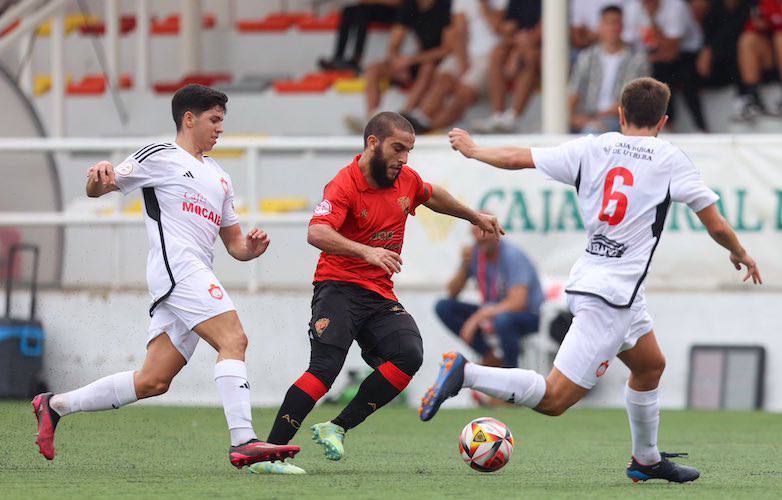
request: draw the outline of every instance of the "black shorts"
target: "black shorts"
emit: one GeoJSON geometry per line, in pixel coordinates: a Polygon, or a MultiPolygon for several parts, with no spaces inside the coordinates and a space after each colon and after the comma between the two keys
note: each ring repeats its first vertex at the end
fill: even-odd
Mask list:
{"type": "Polygon", "coordinates": [[[378,294],[351,283],[334,281],[324,281],[315,283],[312,304],[312,318],[310,322],[309,335],[314,342],[336,346],[347,351],[354,340],[358,343],[365,358],[372,355],[381,341],[386,337],[397,332],[409,333],[421,337],[416,323],[399,302],[387,299],[378,294]]]}

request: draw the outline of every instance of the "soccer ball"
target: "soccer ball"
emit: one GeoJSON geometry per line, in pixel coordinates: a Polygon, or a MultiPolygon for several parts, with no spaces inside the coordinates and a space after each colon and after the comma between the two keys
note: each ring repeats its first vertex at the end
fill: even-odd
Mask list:
{"type": "Polygon", "coordinates": [[[482,417],[472,421],[464,427],[459,438],[459,451],[463,460],[472,468],[480,472],[493,472],[499,470],[509,462],[514,446],[514,439],[508,427],[500,421],[490,417],[482,417]]]}

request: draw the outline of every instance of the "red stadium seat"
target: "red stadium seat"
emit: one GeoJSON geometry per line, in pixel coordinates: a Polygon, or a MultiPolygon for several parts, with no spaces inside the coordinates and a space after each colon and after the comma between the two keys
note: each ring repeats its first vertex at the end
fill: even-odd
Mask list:
{"type": "Polygon", "coordinates": [[[301,31],[334,31],[338,29],[340,21],[340,12],[334,12],[320,18],[318,18],[311,16],[305,19],[300,19],[297,23],[297,28],[301,31]]]}
{"type": "Polygon", "coordinates": [[[274,90],[279,93],[322,93],[329,89],[338,79],[351,78],[356,75],[350,71],[328,71],[326,72],[310,73],[306,75],[298,80],[285,80],[274,82],[274,90]]]}
{"type": "MultiPolygon", "coordinates": [[[[69,83],[66,89],[67,95],[96,95],[103,94],[107,88],[107,80],[104,74],[98,74],[96,75],[87,75],[79,82],[69,83]]],[[[119,76],[118,87],[124,90],[132,88],[132,77],[127,74],[119,76]]]]}
{"type": "MultiPolygon", "coordinates": [[[[105,22],[99,21],[99,22],[90,23],[83,25],[80,29],[81,35],[94,36],[104,35],[106,29],[105,22]]],[[[136,17],[132,15],[123,15],[120,19],[120,34],[127,34],[135,30],[136,26],[136,17]]]]}
{"type": "MultiPolygon", "coordinates": [[[[180,18],[178,14],[173,14],[161,20],[153,17],[150,30],[152,34],[163,35],[175,35],[179,33],[180,29],[180,18]]],[[[214,14],[205,14],[202,19],[202,29],[212,29],[216,24],[216,18],[214,14]]]]}
{"type": "Polygon", "coordinates": [[[11,32],[17,27],[18,27],[21,21],[22,20],[16,20],[16,21],[7,27],[1,32],[0,33],[0,37],[2,37],[11,32]]]}
{"type": "Polygon", "coordinates": [[[159,82],[153,85],[154,92],[163,93],[172,93],[189,84],[198,84],[208,86],[213,86],[217,84],[230,83],[232,79],[230,75],[225,73],[210,73],[206,74],[194,74],[188,75],[178,81],[159,82]]]}
{"type": "Polygon", "coordinates": [[[294,12],[290,13],[276,13],[270,14],[261,19],[249,19],[236,21],[236,27],[239,32],[283,32],[288,30],[301,21],[311,18],[311,14],[304,12],[294,12]]]}

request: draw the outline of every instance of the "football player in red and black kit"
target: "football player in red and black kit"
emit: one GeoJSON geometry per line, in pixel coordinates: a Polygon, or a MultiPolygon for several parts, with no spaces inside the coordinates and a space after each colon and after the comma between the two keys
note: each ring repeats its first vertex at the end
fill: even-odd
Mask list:
{"type": "MultiPolygon", "coordinates": [[[[338,461],[344,454],[342,443],[346,432],[360,424],[371,414],[389,402],[405,388],[422,363],[423,349],[421,336],[415,322],[394,296],[392,274],[401,272],[403,263],[401,256],[406,219],[422,204],[437,212],[464,219],[499,238],[503,232],[494,216],[480,213],[462,204],[441,187],[424,182],[415,170],[405,165],[415,140],[413,128],[407,120],[397,113],[383,112],[373,117],[366,126],[364,133],[364,150],[325,187],[323,201],[315,209],[308,231],[308,242],[322,251],[315,274],[309,335],[311,346],[310,366],[289,389],[273,425],[267,442],[278,444],[288,443],[319,399],[324,396],[341,370],[350,346],[355,340],[362,349],[362,357],[374,370],[362,383],[356,396],[333,421],[312,426],[313,438],[323,446],[327,458],[338,461]]],[[[303,473],[290,463],[267,464],[253,468],[255,472],[280,473],[303,473]]]]}

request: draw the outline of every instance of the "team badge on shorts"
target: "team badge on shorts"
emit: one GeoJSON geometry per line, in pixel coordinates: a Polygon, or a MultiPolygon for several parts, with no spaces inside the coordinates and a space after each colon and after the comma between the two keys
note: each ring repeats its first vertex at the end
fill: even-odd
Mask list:
{"type": "Polygon", "coordinates": [[[596,371],[596,377],[600,377],[605,374],[606,371],[609,366],[609,362],[607,361],[603,361],[599,366],[596,371]]]}
{"type": "Polygon", "coordinates": [[[315,331],[319,338],[320,337],[321,337],[324,331],[326,330],[330,323],[330,319],[328,318],[322,318],[315,322],[315,331]]]}
{"type": "Polygon", "coordinates": [[[220,300],[222,299],[224,295],[222,289],[218,286],[214,284],[212,284],[209,289],[208,291],[211,296],[215,299],[220,300]]]}

